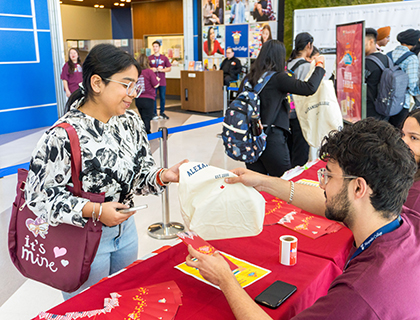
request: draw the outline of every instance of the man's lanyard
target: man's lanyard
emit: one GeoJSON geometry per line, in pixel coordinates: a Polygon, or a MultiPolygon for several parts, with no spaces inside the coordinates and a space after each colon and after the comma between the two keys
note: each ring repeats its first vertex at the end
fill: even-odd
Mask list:
{"type": "Polygon", "coordinates": [[[398,218],[387,224],[376,231],[372,234],[358,247],[356,251],[348,261],[345,266],[343,272],[345,271],[349,264],[351,260],[358,256],[361,253],[365,250],[372,244],[374,240],[387,233],[389,233],[399,228],[402,223],[402,220],[400,215],[399,214],[398,218]]]}
{"type": "MultiPolygon", "coordinates": [[[[159,66],[160,62],[160,53],[159,56],[156,61],[156,70],[159,66]]],[[[155,71],[158,72],[160,71],[155,71]]]]}

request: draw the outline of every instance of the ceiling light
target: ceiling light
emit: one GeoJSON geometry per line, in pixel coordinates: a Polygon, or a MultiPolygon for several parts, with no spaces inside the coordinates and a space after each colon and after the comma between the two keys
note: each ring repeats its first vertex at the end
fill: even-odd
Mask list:
{"type": "Polygon", "coordinates": [[[116,2],[115,1],[114,6],[119,6],[119,4],[120,3],[116,2]]]}
{"type": "Polygon", "coordinates": [[[104,5],[100,5],[99,8],[104,8],[104,5]]]}
{"type": "Polygon", "coordinates": [[[125,2],[125,0],[120,0],[121,2],[125,2]]]}
{"type": "Polygon", "coordinates": [[[123,3],[118,4],[121,6],[122,6],[126,5],[123,3]]]}
{"type": "Polygon", "coordinates": [[[126,0],[127,3],[131,2],[131,0],[126,0]]]}
{"type": "Polygon", "coordinates": [[[74,1],[79,2],[83,2],[85,0],[71,0],[74,1]]]}
{"type": "Polygon", "coordinates": [[[95,4],[94,7],[97,8],[100,6],[97,4],[95,4]]]}

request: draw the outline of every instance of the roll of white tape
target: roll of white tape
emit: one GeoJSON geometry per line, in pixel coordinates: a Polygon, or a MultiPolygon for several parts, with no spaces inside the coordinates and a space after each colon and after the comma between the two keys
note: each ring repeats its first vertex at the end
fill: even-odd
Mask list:
{"type": "Polygon", "coordinates": [[[293,236],[289,235],[284,235],[280,237],[280,243],[279,247],[280,255],[280,263],[287,266],[292,266],[296,264],[297,262],[297,238],[293,236]]]}

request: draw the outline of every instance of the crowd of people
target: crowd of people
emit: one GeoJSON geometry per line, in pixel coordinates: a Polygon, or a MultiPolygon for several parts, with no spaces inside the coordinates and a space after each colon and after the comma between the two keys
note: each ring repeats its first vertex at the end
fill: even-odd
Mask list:
{"type": "MultiPolygon", "coordinates": [[[[271,194],[304,210],[342,223],[353,232],[354,244],[343,272],[331,285],[327,295],[321,298],[311,307],[298,314],[294,319],[415,319],[420,313],[417,301],[420,293],[417,283],[420,273],[418,266],[420,238],[420,110],[415,107],[420,96],[418,52],[408,56],[398,65],[410,77],[403,110],[395,116],[386,117],[376,112],[374,103],[382,71],[372,60],[366,59],[367,118],[345,126],[341,131],[332,131],[324,139],[319,152],[320,159],[326,162],[326,168],[318,171],[319,187],[297,184],[280,178],[287,169],[307,163],[309,147],[301,133],[299,122],[287,99],[287,94],[312,95],[317,90],[324,76],[324,58],[313,45],[314,38],[307,32],[297,35],[294,48],[287,62],[284,44],[274,39],[265,40],[259,54],[245,78],[253,87],[268,70],[275,72],[260,94],[261,121],[267,137],[266,148],[256,162],[234,170],[237,177],[224,179],[227,184],[240,183],[271,194]],[[304,81],[313,59],[316,67],[309,79],[304,81]]],[[[138,238],[132,214],[120,214],[117,209],[133,206],[133,195],[159,194],[171,182],[178,182],[180,162],[169,169],[156,166],[150,151],[147,135],[150,131],[150,122],[157,114],[155,98],[158,90],[160,97],[160,116],[165,118],[165,74],[171,67],[167,58],[160,53],[160,42],[154,42],[152,56],[141,55],[138,60],[113,45],[101,44],[92,48],[81,67],[78,51],[72,48],[62,74],[64,88],[68,97],[66,114],[56,122],[70,123],[79,135],[82,158],[81,184],[86,192],[105,193],[105,202],[100,204],[73,195],[66,187],[71,181],[71,175],[69,139],[64,129],[57,127],[50,129],[43,135],[33,153],[30,165],[25,196],[31,210],[52,225],[63,223],[81,227],[97,212],[101,212],[98,220],[103,224],[101,241],[87,281],[79,290],[62,294],[67,299],[109,275],[127,266],[137,259],[138,238]],[[141,117],[128,110],[134,98],[141,117]]],[[[269,319],[268,315],[243,291],[221,254],[205,255],[189,246],[186,264],[198,269],[203,277],[220,287],[237,319],[269,319]]],[[[365,56],[374,55],[388,68],[407,52],[419,50],[420,31],[412,29],[399,33],[397,39],[401,44],[385,56],[391,27],[377,29],[366,28],[365,56]]],[[[226,83],[236,78],[241,64],[230,47],[226,49],[227,58],[222,64],[226,83]]],[[[208,50],[213,48],[210,29],[208,50]]]]}

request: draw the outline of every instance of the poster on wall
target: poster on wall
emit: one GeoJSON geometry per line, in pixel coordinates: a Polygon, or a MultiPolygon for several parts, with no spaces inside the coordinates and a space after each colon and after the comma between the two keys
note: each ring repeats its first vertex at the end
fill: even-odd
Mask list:
{"type": "Polygon", "coordinates": [[[216,25],[214,26],[208,26],[203,28],[203,57],[223,57],[225,53],[224,51],[225,45],[225,26],[216,25]]]}
{"type": "Polygon", "coordinates": [[[266,21],[273,21],[277,20],[277,16],[278,0],[249,0],[249,7],[250,11],[249,20],[250,23],[266,21]]]}
{"type": "Polygon", "coordinates": [[[251,59],[255,59],[258,55],[260,50],[263,43],[271,39],[277,39],[277,27],[276,22],[261,22],[263,23],[251,24],[249,26],[249,55],[251,59]]]}
{"type": "Polygon", "coordinates": [[[250,18],[249,0],[226,0],[225,13],[225,24],[241,24],[248,23],[250,18]]]}
{"type": "Polygon", "coordinates": [[[242,25],[230,25],[226,26],[226,48],[232,48],[235,56],[239,58],[239,57],[248,58],[248,24],[244,24],[242,25]]]}
{"type": "Polygon", "coordinates": [[[364,61],[364,38],[365,30],[364,21],[345,24],[336,26],[336,40],[337,56],[336,69],[337,97],[339,103],[341,107],[342,114],[344,120],[354,123],[362,119],[362,92],[364,61]]]}
{"type": "Polygon", "coordinates": [[[224,24],[224,17],[225,13],[224,9],[224,0],[203,0],[204,4],[202,9],[203,21],[204,25],[206,26],[220,24],[224,24]]]}

